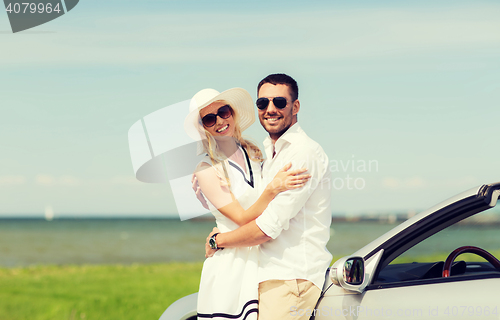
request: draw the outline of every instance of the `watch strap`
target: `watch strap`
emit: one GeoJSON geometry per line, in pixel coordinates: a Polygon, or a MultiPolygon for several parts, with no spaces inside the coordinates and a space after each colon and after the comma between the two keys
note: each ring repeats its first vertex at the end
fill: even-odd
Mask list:
{"type": "Polygon", "coordinates": [[[218,247],[216,239],[216,236],[220,233],[216,233],[212,235],[210,239],[211,239],[214,245],[212,247],[212,244],[210,245],[212,249],[219,250],[219,249],[221,250],[224,248],[218,247]]]}

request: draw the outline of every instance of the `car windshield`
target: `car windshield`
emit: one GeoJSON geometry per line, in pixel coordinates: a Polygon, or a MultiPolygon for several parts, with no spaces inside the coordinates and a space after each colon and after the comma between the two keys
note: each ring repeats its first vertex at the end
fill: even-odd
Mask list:
{"type": "MultiPolygon", "coordinates": [[[[449,254],[455,249],[462,246],[475,246],[484,249],[494,255],[495,257],[500,258],[500,205],[496,207],[479,213],[461,221],[439,232],[419,243],[402,254],[392,261],[391,264],[418,262],[427,262],[444,261],[449,254]]],[[[457,259],[468,261],[485,261],[477,255],[467,254],[460,255],[457,259]]]]}
{"type": "MultiPolygon", "coordinates": [[[[443,269],[446,259],[455,249],[465,246],[473,246],[483,249],[498,259],[500,258],[500,204],[495,207],[484,211],[458,222],[423,240],[401,254],[382,269],[374,281],[375,284],[394,283],[405,281],[410,281],[443,278],[443,269]]],[[[500,271],[479,255],[471,253],[464,253],[456,257],[450,270],[450,276],[482,276],[493,273],[497,276],[500,271]]]]}

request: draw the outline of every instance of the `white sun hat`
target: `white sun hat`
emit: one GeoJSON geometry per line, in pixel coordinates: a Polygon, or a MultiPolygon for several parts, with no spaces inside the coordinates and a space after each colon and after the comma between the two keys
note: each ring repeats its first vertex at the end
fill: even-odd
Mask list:
{"type": "Polygon", "coordinates": [[[204,136],[199,111],[216,101],[223,101],[230,105],[232,109],[236,111],[239,121],[238,121],[241,131],[243,131],[249,127],[255,120],[255,113],[252,99],[249,93],[245,89],[239,88],[232,88],[221,93],[213,89],[203,89],[194,95],[190,102],[189,113],[184,122],[184,128],[187,134],[196,141],[202,140],[204,136]]]}

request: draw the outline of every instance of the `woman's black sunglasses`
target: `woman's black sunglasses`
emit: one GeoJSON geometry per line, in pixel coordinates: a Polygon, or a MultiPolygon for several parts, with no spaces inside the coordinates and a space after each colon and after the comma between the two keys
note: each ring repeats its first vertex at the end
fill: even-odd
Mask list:
{"type": "Polygon", "coordinates": [[[217,116],[218,116],[223,119],[225,119],[229,118],[232,114],[232,110],[230,106],[229,105],[225,105],[221,107],[220,107],[217,112],[216,114],[211,113],[206,115],[202,118],[202,122],[204,126],[209,127],[211,127],[215,125],[217,121],[217,116]]]}
{"type": "MultiPolygon", "coordinates": [[[[285,108],[287,104],[287,101],[285,97],[275,97],[271,100],[273,100],[273,103],[276,108],[281,109],[285,108]]],[[[258,109],[262,110],[267,108],[269,104],[269,98],[258,98],[256,102],[258,109]]]]}

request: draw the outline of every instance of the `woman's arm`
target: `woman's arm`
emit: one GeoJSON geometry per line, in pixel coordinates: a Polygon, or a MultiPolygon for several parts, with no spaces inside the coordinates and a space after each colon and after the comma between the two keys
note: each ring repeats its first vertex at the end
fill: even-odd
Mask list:
{"type": "Polygon", "coordinates": [[[221,186],[220,179],[213,168],[209,164],[203,163],[195,174],[202,192],[213,205],[224,215],[240,226],[241,226],[257,218],[266,208],[278,193],[288,190],[302,187],[309,179],[311,175],[299,175],[308,169],[300,169],[288,171],[292,164],[287,165],[281,169],[272,181],[268,184],[263,192],[256,202],[248,209],[244,210],[231,192],[227,186],[221,186]]]}

